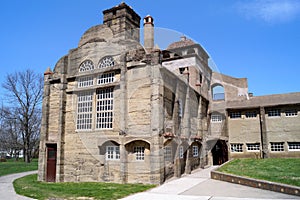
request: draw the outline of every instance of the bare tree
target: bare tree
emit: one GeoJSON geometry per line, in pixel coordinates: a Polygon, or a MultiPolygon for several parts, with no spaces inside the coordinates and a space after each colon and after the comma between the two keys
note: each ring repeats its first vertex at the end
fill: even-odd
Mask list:
{"type": "Polygon", "coordinates": [[[32,150],[36,147],[39,133],[41,118],[41,110],[40,106],[42,101],[43,83],[43,77],[31,70],[27,69],[27,70],[7,75],[4,83],[2,84],[3,88],[7,91],[6,96],[7,97],[6,102],[11,111],[12,119],[15,119],[19,126],[19,132],[21,137],[24,154],[24,158],[25,162],[30,162],[32,150]]]}
{"type": "Polygon", "coordinates": [[[0,149],[8,153],[15,158],[18,159],[20,151],[23,149],[20,134],[20,127],[15,117],[15,114],[8,108],[2,106],[0,109],[0,149]]]}

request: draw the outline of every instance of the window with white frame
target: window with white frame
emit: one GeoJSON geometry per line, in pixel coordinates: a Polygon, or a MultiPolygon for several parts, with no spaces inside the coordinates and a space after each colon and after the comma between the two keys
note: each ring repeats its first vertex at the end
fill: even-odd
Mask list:
{"type": "Polygon", "coordinates": [[[291,151],[300,151],[300,142],[288,142],[288,150],[291,151]]]}
{"type": "Polygon", "coordinates": [[[109,83],[113,83],[114,81],[115,74],[114,72],[110,72],[108,73],[104,73],[99,75],[97,79],[97,84],[100,85],[106,84],[109,83]]]}
{"type": "Polygon", "coordinates": [[[212,115],[211,116],[211,122],[217,123],[222,122],[222,115],[214,114],[212,115]]]}
{"type": "Polygon", "coordinates": [[[192,145],[192,149],[193,157],[198,157],[199,155],[199,147],[194,145],[193,147],[192,145]]]}
{"type": "Polygon", "coordinates": [[[165,161],[170,161],[171,163],[172,159],[172,150],[171,146],[165,146],[164,149],[164,155],[165,161]]]}
{"type": "Polygon", "coordinates": [[[86,77],[79,77],[78,80],[78,88],[82,88],[86,87],[93,86],[93,77],[88,77],[88,76],[86,77]]]}
{"type": "Polygon", "coordinates": [[[255,111],[249,111],[245,113],[246,118],[256,118],[257,116],[257,112],[255,111]]]}
{"type": "Polygon", "coordinates": [[[231,112],[229,113],[230,117],[230,118],[234,119],[239,118],[241,118],[241,112],[231,112]]]}
{"type": "Polygon", "coordinates": [[[109,160],[119,160],[120,158],[120,151],[119,146],[106,146],[106,159],[109,160]]]}
{"type": "Polygon", "coordinates": [[[280,152],[284,151],[284,143],[282,142],[271,142],[271,151],[276,152],[280,152]]]}
{"type": "Polygon", "coordinates": [[[114,66],[114,61],[113,57],[109,56],[104,58],[100,61],[99,66],[99,68],[103,68],[110,67],[114,66]]]}
{"type": "Polygon", "coordinates": [[[144,160],[145,156],[144,150],[145,152],[145,147],[137,146],[135,147],[134,148],[134,153],[136,157],[136,160],[140,161],[144,160]]]}
{"type": "Polygon", "coordinates": [[[268,117],[279,117],[280,115],[280,109],[270,109],[266,112],[268,113],[268,117]]]}
{"type": "Polygon", "coordinates": [[[84,130],[90,130],[92,127],[92,115],[93,97],[93,92],[91,91],[86,91],[78,94],[77,99],[77,129],[84,130]]]}
{"type": "Polygon", "coordinates": [[[260,144],[258,143],[250,143],[246,144],[247,147],[247,151],[259,151],[260,149],[260,144]]]}
{"type": "Polygon", "coordinates": [[[96,97],[97,96],[96,101],[97,99],[96,114],[96,129],[111,129],[113,124],[113,88],[105,88],[103,89],[99,89],[98,88],[96,97]]]}
{"type": "Polygon", "coordinates": [[[179,151],[179,158],[183,158],[184,156],[184,151],[183,146],[180,146],[179,151]]]}
{"type": "Polygon", "coordinates": [[[298,115],[297,110],[288,110],[286,111],[285,112],[285,116],[289,117],[293,117],[298,115]]]}
{"type": "Polygon", "coordinates": [[[94,66],[92,61],[90,60],[84,60],[86,61],[82,62],[79,68],[79,72],[81,72],[90,71],[94,69],[94,66]]]}
{"type": "Polygon", "coordinates": [[[243,144],[238,143],[234,143],[230,145],[231,147],[231,152],[243,152],[243,144]]]}

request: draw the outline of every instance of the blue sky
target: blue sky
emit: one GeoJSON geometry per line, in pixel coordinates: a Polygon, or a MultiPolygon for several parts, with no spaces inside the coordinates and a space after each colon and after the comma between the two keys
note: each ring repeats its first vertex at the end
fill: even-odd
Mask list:
{"type": "MultiPolygon", "coordinates": [[[[133,8],[142,18],[149,14],[154,18],[155,27],[165,28],[179,32],[199,43],[206,49],[216,64],[220,72],[231,76],[248,78],[249,91],[257,95],[262,95],[295,92],[300,92],[300,0],[199,0],[172,1],[168,0],[158,1],[128,0],[124,1],[133,8]]],[[[1,30],[0,35],[1,68],[0,83],[4,81],[6,74],[30,68],[39,73],[43,73],[47,67],[53,68],[60,57],[68,53],[70,49],[77,47],[81,35],[90,27],[102,23],[102,11],[121,3],[121,1],[109,0],[78,0],[74,1],[48,0],[43,1],[37,0],[2,0],[0,4],[1,8],[0,19],[1,30]]],[[[2,96],[4,90],[0,89],[0,93],[2,96]]]]}

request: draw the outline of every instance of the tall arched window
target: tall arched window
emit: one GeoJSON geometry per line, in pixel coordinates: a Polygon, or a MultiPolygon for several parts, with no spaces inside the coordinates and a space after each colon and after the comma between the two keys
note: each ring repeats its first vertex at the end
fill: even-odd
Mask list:
{"type": "Polygon", "coordinates": [[[212,99],[215,100],[225,100],[225,96],[224,87],[221,85],[216,85],[212,87],[212,99]]]}

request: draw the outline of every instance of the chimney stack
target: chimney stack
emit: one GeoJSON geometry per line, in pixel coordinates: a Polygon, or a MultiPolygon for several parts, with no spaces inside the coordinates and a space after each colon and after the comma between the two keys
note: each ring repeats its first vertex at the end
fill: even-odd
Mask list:
{"type": "Polygon", "coordinates": [[[151,51],[154,47],[154,22],[153,18],[149,15],[147,15],[144,19],[144,47],[147,51],[151,51]]]}

